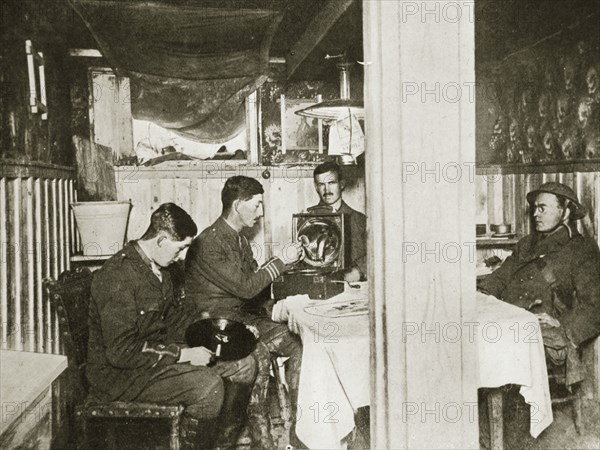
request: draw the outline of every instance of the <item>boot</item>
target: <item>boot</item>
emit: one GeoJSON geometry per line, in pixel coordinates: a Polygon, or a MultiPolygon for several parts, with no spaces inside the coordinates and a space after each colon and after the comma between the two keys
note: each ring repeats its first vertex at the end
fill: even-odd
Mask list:
{"type": "Polygon", "coordinates": [[[257,405],[251,405],[248,409],[248,424],[250,431],[252,442],[252,449],[263,450],[270,450],[276,448],[271,432],[271,426],[268,411],[265,404],[261,406],[257,405]]]}
{"type": "Polygon", "coordinates": [[[217,423],[218,433],[214,446],[215,450],[235,449],[246,419],[245,409],[248,402],[250,386],[237,383],[233,383],[225,379],[225,397],[217,423]]]}

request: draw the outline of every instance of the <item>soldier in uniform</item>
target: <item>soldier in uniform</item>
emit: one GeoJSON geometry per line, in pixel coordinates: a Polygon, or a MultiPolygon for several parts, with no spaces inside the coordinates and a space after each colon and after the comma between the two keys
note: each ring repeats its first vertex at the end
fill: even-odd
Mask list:
{"type": "MultiPolygon", "coordinates": [[[[219,429],[220,433],[215,442],[207,438],[200,442],[187,442],[196,446],[214,445],[227,447],[235,443],[240,404],[247,402],[249,388],[254,382],[257,372],[257,363],[253,355],[238,361],[218,363],[211,367],[207,367],[214,355],[205,347],[189,348],[184,345],[183,334],[190,323],[198,318],[195,308],[190,308],[173,295],[173,287],[168,267],[179,259],[198,231],[196,225],[185,211],[173,203],[162,204],[152,215],[150,225],[141,239],[129,242],[121,251],[112,257],[94,274],[91,290],[87,376],[90,383],[90,396],[104,401],[148,402],[169,405],[183,404],[185,408],[184,420],[188,423],[205,424],[199,437],[211,435],[210,430],[219,429]]],[[[190,432],[183,437],[193,437],[192,427],[187,427],[190,432]]]]}
{"type": "Polygon", "coordinates": [[[597,243],[581,235],[575,225],[575,221],[585,217],[586,211],[571,188],[557,182],[548,182],[526,195],[531,208],[535,231],[518,242],[514,251],[498,269],[479,283],[478,290],[535,313],[539,319],[548,362],[556,366],[565,366],[565,383],[570,385],[582,380],[584,375],[577,348],[600,333],[600,254],[597,243]]]}
{"type": "Polygon", "coordinates": [[[344,214],[350,226],[350,234],[351,242],[350,247],[351,265],[343,275],[345,280],[350,282],[365,280],[367,273],[366,255],[367,251],[366,242],[366,216],[350,207],[343,201],[342,194],[345,187],[345,183],[338,165],[332,162],[326,162],[316,167],[314,171],[314,178],[315,188],[319,196],[320,200],[319,204],[307,209],[308,212],[324,211],[329,212],[338,212],[344,214]]]}
{"type": "MultiPolygon", "coordinates": [[[[260,267],[255,260],[248,240],[242,232],[255,226],[263,215],[263,187],[257,180],[243,176],[234,176],[227,180],[221,194],[223,209],[221,216],[195,239],[191,245],[185,260],[185,284],[186,296],[213,317],[222,317],[240,321],[257,328],[260,336],[259,343],[265,344],[272,355],[289,357],[286,369],[286,376],[290,391],[292,414],[296,412],[298,385],[302,353],[301,341],[298,336],[291,333],[285,324],[273,322],[266,311],[270,297],[269,286],[278,276],[286,271],[304,255],[300,244],[293,244],[285,248],[280,258],[273,258],[260,267]]],[[[266,409],[267,386],[265,382],[260,398],[266,409]]],[[[290,438],[292,444],[299,445],[293,428],[290,438]]]]}

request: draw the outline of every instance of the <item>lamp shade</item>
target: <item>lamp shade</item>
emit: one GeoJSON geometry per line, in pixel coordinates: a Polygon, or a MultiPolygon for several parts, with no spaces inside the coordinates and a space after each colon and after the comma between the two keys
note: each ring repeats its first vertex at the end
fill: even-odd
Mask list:
{"type": "Polygon", "coordinates": [[[358,119],[364,119],[364,109],[363,102],[358,100],[342,99],[338,99],[334,100],[327,100],[295,112],[297,115],[326,120],[339,120],[352,115],[358,119]]]}

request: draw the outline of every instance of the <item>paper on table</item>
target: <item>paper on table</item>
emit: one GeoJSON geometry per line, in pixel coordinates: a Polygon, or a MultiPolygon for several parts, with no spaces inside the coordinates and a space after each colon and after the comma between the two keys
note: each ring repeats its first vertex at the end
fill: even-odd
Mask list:
{"type": "Polygon", "coordinates": [[[362,298],[349,301],[330,303],[308,306],[304,308],[304,311],[309,314],[325,317],[331,317],[331,318],[352,316],[368,314],[369,309],[368,298],[362,298]]]}

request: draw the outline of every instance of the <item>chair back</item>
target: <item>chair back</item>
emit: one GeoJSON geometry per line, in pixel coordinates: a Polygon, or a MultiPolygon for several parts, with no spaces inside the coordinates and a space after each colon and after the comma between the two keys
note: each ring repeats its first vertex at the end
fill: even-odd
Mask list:
{"type": "Polygon", "coordinates": [[[85,374],[85,369],[87,361],[87,351],[89,331],[88,322],[90,292],[91,290],[92,272],[86,268],[76,268],[78,269],[62,272],[57,281],[50,279],[44,280],[44,285],[52,305],[59,319],[60,334],[62,338],[66,355],[68,360],[71,387],[82,400],[87,394],[88,386],[85,374]]]}

